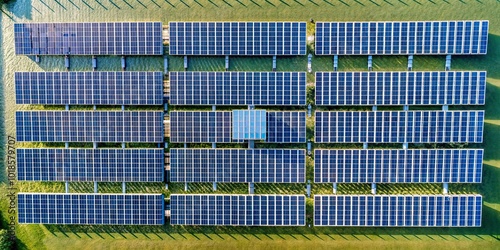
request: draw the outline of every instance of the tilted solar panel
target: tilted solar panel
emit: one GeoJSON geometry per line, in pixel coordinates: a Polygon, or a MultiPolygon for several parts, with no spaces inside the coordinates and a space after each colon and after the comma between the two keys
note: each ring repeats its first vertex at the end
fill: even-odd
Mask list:
{"type": "Polygon", "coordinates": [[[16,55],[163,55],[162,26],[161,22],[114,22],[112,23],[14,23],[14,29],[15,51],[16,55]]]}
{"type": "Polygon", "coordinates": [[[170,46],[169,51],[170,55],[306,55],[306,22],[169,22],[169,28],[170,46]]]}
{"type": "Polygon", "coordinates": [[[71,224],[94,225],[163,225],[165,216],[164,211],[164,197],[160,194],[87,194],[33,193],[18,193],[18,220],[20,224],[71,224]]]}
{"type": "Polygon", "coordinates": [[[204,142],[213,143],[227,143],[232,142],[232,112],[218,111],[209,112],[205,111],[174,111],[170,113],[170,142],[189,143],[200,143],[204,142]]]}
{"type": "Polygon", "coordinates": [[[16,111],[16,133],[18,141],[62,142],[150,142],[159,143],[164,141],[163,120],[163,112],[137,111],[16,111]]]}
{"type": "Polygon", "coordinates": [[[486,79],[486,71],[446,71],[438,72],[434,72],[316,72],[316,105],[330,105],[334,106],[341,105],[484,105],[485,101],[486,79]]]}
{"type": "Polygon", "coordinates": [[[483,149],[419,149],[411,150],[395,149],[341,150],[322,150],[318,149],[314,151],[315,161],[315,174],[314,178],[316,183],[481,183],[482,175],[483,149]]]}
{"type": "Polygon", "coordinates": [[[305,183],[305,150],[285,149],[170,149],[170,182],[223,182],[264,183],[305,183]]]}
{"type": "Polygon", "coordinates": [[[478,195],[314,195],[314,226],[347,226],[370,227],[480,227],[482,215],[482,196],[478,195]]]}
{"type": "Polygon", "coordinates": [[[306,112],[291,112],[279,111],[277,112],[267,112],[267,137],[266,142],[275,143],[301,143],[306,142],[306,112]]]}
{"type": "Polygon", "coordinates": [[[315,55],[446,55],[486,54],[488,41],[488,21],[412,21],[408,22],[316,22],[315,55]]]}
{"type": "Polygon", "coordinates": [[[20,181],[53,181],[92,182],[160,182],[164,181],[164,149],[86,149],[82,148],[78,149],[74,148],[69,149],[43,148],[21,148],[17,150],[17,179],[20,181]]]}
{"type": "Polygon", "coordinates": [[[190,195],[172,194],[170,197],[170,205],[171,211],[170,224],[175,225],[220,225],[243,226],[305,226],[305,195],[226,195],[204,194],[194,194],[190,195]]]}
{"type": "Polygon", "coordinates": [[[297,106],[306,104],[306,76],[305,72],[169,72],[170,88],[170,105],[256,105],[265,106],[272,105],[289,106],[293,105],[297,106]]]}
{"type": "Polygon", "coordinates": [[[162,72],[15,72],[16,104],[70,105],[163,105],[163,76],[162,72]]]}
{"type": "Polygon", "coordinates": [[[483,138],[484,115],[484,111],[377,111],[321,112],[317,111],[315,114],[315,143],[450,143],[454,142],[459,143],[465,142],[474,143],[481,143],[483,138]]]}

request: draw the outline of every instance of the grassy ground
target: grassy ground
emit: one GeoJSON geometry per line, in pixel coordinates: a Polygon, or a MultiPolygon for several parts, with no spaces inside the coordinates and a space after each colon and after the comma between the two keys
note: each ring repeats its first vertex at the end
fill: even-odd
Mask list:
{"type": "MultiPolygon", "coordinates": [[[[264,227],[217,227],[145,226],[75,226],[17,225],[17,231],[21,249],[124,249],[131,248],[178,249],[196,248],[211,249],[242,249],[321,248],[428,249],[444,248],[459,249],[500,249],[500,226],[500,157],[499,153],[500,128],[500,38],[500,2],[496,0],[206,0],[80,0],[20,0],[3,8],[2,25],[5,35],[11,30],[12,21],[80,21],[149,20],[171,21],[176,20],[292,20],[309,21],[310,17],[316,20],[435,20],[486,19],[490,20],[488,56],[453,56],[452,66],[453,70],[488,70],[487,98],[484,143],[480,146],[485,148],[483,183],[474,185],[456,184],[450,185],[450,193],[481,193],[484,197],[482,228],[378,228],[264,227]]],[[[12,85],[12,72],[19,69],[10,65],[23,60],[22,70],[63,70],[62,60],[55,58],[44,59],[39,66],[24,57],[8,57],[12,45],[3,38],[2,74],[4,98],[9,102],[12,85]]],[[[230,71],[263,71],[271,69],[271,57],[232,57],[230,71]]],[[[436,184],[400,184],[396,185],[378,185],[378,192],[386,194],[405,193],[441,193],[441,186],[436,184]]],[[[162,184],[137,183],[126,185],[129,192],[146,193],[184,193],[182,184],[172,184],[167,191],[162,184]]],[[[373,58],[374,70],[406,70],[406,56],[377,56],[373,58]]],[[[222,71],[225,60],[221,57],[197,57],[190,60],[189,70],[222,71]]],[[[414,70],[442,70],[444,66],[444,56],[416,56],[414,60],[414,70]]],[[[304,185],[256,184],[256,193],[304,193],[304,185]]],[[[17,183],[18,191],[45,192],[63,192],[65,187],[60,183],[17,183]]],[[[302,71],[306,69],[307,57],[278,57],[278,71],[302,71]]],[[[366,70],[366,57],[340,57],[339,70],[353,71],[366,70]]],[[[138,59],[130,58],[129,70],[144,70],[145,60],[157,70],[161,70],[162,59],[138,59]]],[[[333,67],[332,57],[314,57],[312,66],[314,71],[331,71],[333,67]]],[[[370,185],[352,184],[339,185],[339,193],[370,193],[370,185]]],[[[248,187],[244,184],[218,184],[218,193],[246,193],[248,187]]],[[[105,57],[101,70],[119,70],[119,57],[105,57]]],[[[211,193],[211,184],[191,184],[189,193],[211,193]]],[[[71,192],[92,192],[94,186],[90,183],[71,184],[71,192]]],[[[99,184],[100,192],[122,192],[119,183],[99,184]]],[[[89,58],[75,58],[75,70],[90,70],[89,58]]],[[[183,64],[181,57],[170,57],[170,70],[182,70],[183,64]]],[[[331,186],[315,184],[312,193],[331,193],[331,186]]],[[[312,200],[308,199],[307,222],[312,224],[312,200]]],[[[307,158],[307,179],[312,179],[312,158],[307,158]]],[[[5,113],[7,130],[13,125],[10,113],[5,113]]],[[[312,121],[308,121],[308,138],[312,137],[312,121]]],[[[0,206],[2,213],[6,212],[6,200],[2,199],[0,206]]],[[[308,30],[311,36],[314,29],[312,24],[308,22],[308,30]]],[[[0,193],[4,193],[6,185],[0,185],[0,193]]],[[[308,74],[308,80],[314,82],[313,74],[308,74]]],[[[360,147],[360,145],[343,145],[343,147],[360,147]]]]}

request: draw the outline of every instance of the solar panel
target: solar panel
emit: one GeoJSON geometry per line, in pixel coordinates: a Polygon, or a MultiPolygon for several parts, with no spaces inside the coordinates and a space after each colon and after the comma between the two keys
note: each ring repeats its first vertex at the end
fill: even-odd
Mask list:
{"type": "Polygon", "coordinates": [[[377,111],[365,112],[354,111],[350,112],[315,112],[315,142],[318,143],[461,143],[465,142],[474,143],[481,143],[483,138],[484,111],[377,111]]]}
{"type": "Polygon", "coordinates": [[[176,111],[174,112],[170,112],[170,142],[189,143],[200,143],[204,142],[211,143],[227,143],[232,142],[231,136],[232,134],[232,112],[216,111],[212,112],[200,111],[176,111]]]}
{"type": "Polygon", "coordinates": [[[429,105],[484,105],[485,101],[486,77],[486,71],[445,71],[441,72],[316,72],[316,105],[429,105]]]}
{"type": "Polygon", "coordinates": [[[15,72],[16,104],[68,105],[163,105],[163,77],[162,72],[15,72]]]}
{"type": "Polygon", "coordinates": [[[306,142],[306,112],[267,112],[267,142],[280,143],[299,143],[306,142]]]}
{"type": "Polygon", "coordinates": [[[170,204],[171,212],[170,223],[173,225],[220,225],[243,226],[305,226],[305,195],[222,195],[208,194],[188,195],[172,194],[170,197],[170,204]]]}
{"type": "Polygon", "coordinates": [[[85,182],[162,182],[164,179],[164,153],[163,149],[86,149],[82,148],[78,149],[36,148],[23,148],[17,150],[17,177],[19,181],[62,181],[85,182]]]}
{"type": "Polygon", "coordinates": [[[159,143],[164,141],[163,120],[163,112],[129,111],[16,111],[16,133],[18,141],[62,142],[150,142],[159,143]]]}
{"type": "Polygon", "coordinates": [[[302,106],[306,105],[306,72],[169,72],[170,86],[170,104],[175,105],[261,105],[302,106]]]}
{"type": "Polygon", "coordinates": [[[164,197],[160,194],[65,194],[53,193],[49,194],[43,193],[18,193],[18,220],[20,224],[72,224],[95,225],[164,225],[164,197]]]}
{"type": "Polygon", "coordinates": [[[266,140],[266,110],[232,110],[232,138],[235,140],[266,140]]]}
{"type": "Polygon", "coordinates": [[[14,23],[14,29],[15,51],[16,55],[123,55],[163,55],[162,23],[158,22],[114,22],[112,23],[14,23]]]}
{"type": "Polygon", "coordinates": [[[314,154],[315,158],[315,182],[318,183],[481,183],[482,173],[483,153],[483,149],[427,149],[405,150],[399,149],[339,150],[335,150],[315,150],[314,154]]]}
{"type": "Polygon", "coordinates": [[[285,149],[170,149],[170,182],[206,182],[259,183],[305,183],[305,150],[285,149]]]}
{"type": "Polygon", "coordinates": [[[306,55],[306,22],[169,22],[169,38],[170,36],[169,51],[170,55],[306,55]]]}
{"type": "Polygon", "coordinates": [[[361,195],[315,195],[314,200],[314,226],[333,226],[390,227],[481,227],[482,202],[482,196],[478,195],[361,195]]]}
{"type": "Polygon", "coordinates": [[[433,55],[453,54],[457,55],[476,54],[486,54],[488,41],[488,21],[413,21],[409,22],[316,22],[315,51],[316,55],[433,55]]]}

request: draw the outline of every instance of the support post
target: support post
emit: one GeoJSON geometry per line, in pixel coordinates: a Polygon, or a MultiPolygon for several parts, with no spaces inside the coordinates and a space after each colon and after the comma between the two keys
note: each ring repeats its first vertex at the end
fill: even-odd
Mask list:
{"type": "Polygon", "coordinates": [[[334,55],[333,62],[333,67],[334,69],[332,70],[337,71],[338,69],[338,55],[334,55]]]}
{"type": "Polygon", "coordinates": [[[228,71],[229,69],[229,55],[226,55],[225,58],[225,71],[228,71]]]}
{"type": "Polygon", "coordinates": [[[408,65],[407,67],[408,71],[412,71],[413,57],[413,55],[409,55],[408,58],[408,65]]]}
{"type": "Polygon", "coordinates": [[[186,191],[187,193],[188,189],[188,183],[186,182],[184,187],[184,191],[186,191]]]}
{"type": "Polygon", "coordinates": [[[312,144],[310,140],[307,142],[307,154],[310,155],[312,154],[312,144]]]}
{"type": "Polygon", "coordinates": [[[69,148],[69,142],[65,142],[65,148],[69,148]]]}
{"type": "Polygon", "coordinates": [[[187,71],[188,67],[188,56],[184,56],[184,70],[187,71]]]}
{"type": "Polygon", "coordinates": [[[449,109],[448,105],[443,105],[442,108],[443,111],[448,111],[449,109]]]}
{"type": "Polygon", "coordinates": [[[404,111],[408,111],[409,110],[409,106],[408,105],[404,105],[403,108],[404,111]]]}
{"type": "Polygon", "coordinates": [[[312,115],[312,107],[310,103],[308,106],[308,117],[311,117],[312,115]]]}
{"type": "Polygon", "coordinates": [[[363,149],[368,149],[368,143],[364,142],[366,143],[363,143],[363,149]]]}
{"type": "Polygon", "coordinates": [[[377,106],[372,106],[372,111],[377,111],[377,106]]]}
{"type": "Polygon", "coordinates": [[[187,143],[184,143],[184,148],[187,148],[187,143]]]}
{"type": "Polygon", "coordinates": [[[368,57],[368,70],[371,71],[372,71],[372,57],[370,54],[368,57]]]}
{"type": "Polygon", "coordinates": [[[275,71],[276,71],[276,63],[277,65],[276,60],[276,55],[274,55],[272,61],[272,70],[275,71]]]}
{"type": "Polygon", "coordinates": [[[122,193],[124,193],[125,195],[126,191],[126,183],[124,182],[122,182],[122,193]]]}
{"type": "Polygon", "coordinates": [[[408,149],[408,143],[406,142],[404,143],[403,144],[403,148],[404,150],[408,149]]]}
{"type": "Polygon", "coordinates": [[[126,146],[125,142],[122,142],[121,145],[122,148],[126,148],[126,146]]]}
{"type": "Polygon", "coordinates": [[[212,111],[216,111],[216,105],[212,105],[212,111]]]}
{"type": "Polygon", "coordinates": [[[451,70],[451,55],[446,55],[445,71],[447,71],[451,70]]]}
{"type": "Polygon", "coordinates": [[[216,143],[212,143],[212,148],[215,149],[216,147],[216,143]]]}
{"type": "Polygon", "coordinates": [[[254,140],[249,140],[248,143],[248,147],[249,149],[253,149],[254,147],[254,140]]]}
{"type": "Polygon", "coordinates": [[[93,142],[93,148],[96,149],[97,149],[98,145],[97,146],[97,142],[93,142]]]}
{"type": "Polygon", "coordinates": [[[166,101],[164,104],[164,112],[168,112],[168,104],[166,101]]]}
{"type": "Polygon", "coordinates": [[[249,193],[250,194],[254,194],[254,183],[249,183],[248,186],[249,191],[248,189],[249,193]]]}
{"type": "Polygon", "coordinates": [[[377,190],[376,183],[372,183],[371,186],[371,193],[375,195],[377,190]]]}
{"type": "Polygon", "coordinates": [[[165,54],[164,59],[164,75],[168,75],[168,65],[169,67],[168,62],[168,58],[165,54]]]}
{"type": "Polygon", "coordinates": [[[65,105],[65,111],[69,111],[70,108],[69,105],[65,105]]]}
{"type": "Polygon", "coordinates": [[[97,106],[95,105],[93,105],[93,110],[96,110],[97,108],[97,106]]]}
{"type": "Polygon", "coordinates": [[[121,110],[124,111],[125,109],[125,105],[121,105],[121,110]]]}
{"type": "Polygon", "coordinates": [[[38,63],[40,62],[40,56],[39,55],[35,55],[35,62],[38,63]]]}
{"type": "Polygon", "coordinates": [[[165,189],[168,190],[169,188],[168,183],[165,184],[165,189]]]}
{"type": "Polygon", "coordinates": [[[306,187],[307,198],[308,197],[310,197],[311,191],[311,183],[309,179],[306,187]]]}
{"type": "Polygon", "coordinates": [[[333,194],[337,194],[337,183],[333,183],[333,194]]]}
{"type": "Polygon", "coordinates": [[[217,191],[217,183],[215,182],[213,182],[213,191],[217,191]]]}
{"type": "Polygon", "coordinates": [[[446,194],[444,195],[448,194],[449,189],[448,188],[448,183],[443,183],[443,194],[446,194]]]}
{"type": "Polygon", "coordinates": [[[312,54],[309,54],[308,57],[308,65],[307,63],[308,72],[311,73],[312,71],[312,54]]]}
{"type": "Polygon", "coordinates": [[[65,193],[69,193],[69,183],[67,180],[65,183],[65,193]]]}
{"type": "Polygon", "coordinates": [[[96,182],[94,182],[94,193],[98,193],[98,183],[96,182]]]}
{"type": "Polygon", "coordinates": [[[93,71],[96,71],[97,69],[97,60],[96,56],[92,56],[92,67],[93,71]]]}
{"type": "Polygon", "coordinates": [[[126,69],[126,61],[125,56],[122,56],[121,59],[121,66],[123,71],[127,70],[126,69]]]}
{"type": "Polygon", "coordinates": [[[69,70],[70,66],[70,60],[68,55],[65,55],[65,66],[66,70],[69,70]]]}

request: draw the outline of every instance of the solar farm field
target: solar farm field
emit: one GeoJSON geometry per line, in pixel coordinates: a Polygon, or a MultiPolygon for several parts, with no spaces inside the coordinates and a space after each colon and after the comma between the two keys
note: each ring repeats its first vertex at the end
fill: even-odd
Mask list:
{"type": "MultiPolygon", "coordinates": [[[[292,249],[368,248],[373,249],[433,249],[437,248],[460,249],[499,249],[500,221],[500,184],[500,159],[498,155],[500,136],[500,107],[498,103],[500,96],[500,22],[498,1],[448,0],[293,0],[187,0],[87,1],[55,0],[43,1],[20,0],[3,8],[1,40],[4,44],[1,51],[5,123],[2,128],[7,135],[15,135],[14,110],[20,109],[51,110],[63,108],[51,106],[16,106],[14,96],[14,71],[64,71],[61,57],[46,56],[39,65],[26,56],[14,56],[13,22],[161,21],[165,24],[170,21],[271,21],[282,20],[307,23],[307,36],[313,36],[315,25],[311,21],[340,21],[489,20],[488,55],[452,57],[452,70],[471,71],[487,71],[486,86],[486,105],[451,107],[460,113],[464,110],[484,110],[485,124],[482,136],[473,135],[464,141],[483,142],[479,144],[466,143],[413,145],[414,149],[448,149],[456,151],[470,149],[474,157],[474,148],[484,148],[484,164],[482,170],[482,183],[475,183],[475,175],[467,176],[471,181],[450,181],[449,190],[452,195],[472,194],[465,202],[477,204],[468,213],[474,215],[480,199],[473,194],[482,194],[483,207],[481,227],[468,228],[322,227],[315,226],[315,198],[305,198],[306,218],[289,222],[306,226],[293,227],[215,226],[192,226],[172,225],[166,221],[164,226],[112,226],[46,225],[16,225],[20,249],[135,249],[139,248],[166,249],[292,249]]],[[[162,183],[133,183],[127,183],[127,192],[164,194],[167,198],[173,193],[190,199],[196,194],[211,194],[224,201],[226,196],[248,194],[248,185],[244,183],[219,183],[217,191],[212,191],[212,183],[192,183],[186,193],[183,183],[171,183],[167,191],[162,183]]],[[[439,203],[433,197],[442,193],[442,185],[438,183],[408,184],[378,184],[376,193],[389,202],[407,201],[406,195],[417,195],[418,200],[408,201],[439,203]],[[393,195],[402,195],[397,200],[393,195]]],[[[290,195],[302,197],[305,192],[305,183],[258,183],[255,188],[257,196],[253,199],[243,196],[239,200],[261,202],[261,196],[272,194],[273,198],[290,195]]],[[[231,57],[230,71],[271,71],[271,57],[252,56],[248,57],[231,57]]],[[[313,72],[307,74],[307,102],[316,110],[313,85],[316,71],[329,72],[333,69],[332,56],[315,56],[311,59],[313,72]]],[[[407,56],[373,56],[373,71],[406,71],[407,56]]],[[[219,56],[190,57],[189,71],[224,71],[224,58],[219,56]]],[[[340,183],[338,189],[341,199],[334,201],[348,208],[347,196],[370,196],[370,184],[340,183]]],[[[63,196],[64,183],[48,183],[20,182],[16,184],[19,192],[45,192],[63,196]]],[[[277,72],[306,71],[307,55],[277,57],[277,72]]],[[[443,71],[445,56],[416,56],[414,60],[414,71],[443,71]]],[[[162,59],[129,58],[128,71],[156,71],[162,68],[162,59]]],[[[367,56],[340,56],[339,71],[366,71],[367,56]]],[[[118,56],[108,56],[101,59],[100,71],[120,71],[118,56]]],[[[311,191],[331,203],[332,185],[314,183],[311,191]]],[[[90,58],[72,57],[72,71],[90,71],[90,58]]],[[[352,107],[347,108],[330,106],[321,108],[322,112],[334,113],[347,112],[361,113],[372,109],[352,107]]],[[[93,186],[91,182],[71,183],[71,193],[93,193],[93,186]]],[[[324,144],[316,148],[329,150],[362,149],[359,144],[324,144]]],[[[261,148],[281,148],[292,150],[307,148],[302,139],[300,144],[290,146],[281,142],[263,144],[261,148]]],[[[121,193],[121,183],[99,183],[99,193],[121,193]]],[[[62,142],[41,143],[19,142],[17,147],[64,147],[62,142]]],[[[314,158],[306,155],[306,180],[315,181],[314,158]]],[[[182,56],[170,56],[170,70],[183,71],[182,56]]],[[[314,118],[306,117],[306,139],[312,139],[315,135],[314,118]]],[[[177,108],[175,112],[189,112],[195,110],[211,111],[210,107],[196,106],[177,108]]],[[[4,224],[8,222],[8,202],[2,198],[0,205],[4,224]]],[[[306,108],[285,107],[274,111],[278,114],[284,110],[302,114],[306,108]]],[[[240,148],[245,146],[235,142],[217,144],[218,148],[240,148]]],[[[379,108],[380,112],[395,113],[402,110],[401,106],[379,108]]],[[[377,149],[400,149],[400,144],[377,145],[377,149]]],[[[467,217],[466,224],[478,226],[477,218],[467,217]]],[[[133,110],[161,111],[161,108],[147,107],[133,110]]],[[[87,141],[73,144],[88,148],[93,147],[87,141]]],[[[421,222],[409,222],[397,219],[397,223],[417,225],[421,222]]],[[[327,217],[335,211],[317,210],[327,217]]],[[[232,107],[218,107],[218,111],[228,112],[232,107]]],[[[111,106],[101,111],[118,110],[118,106],[111,106]]],[[[314,46],[309,43],[307,53],[313,53],[314,46]]],[[[278,224],[274,221],[265,220],[257,223],[278,224]]],[[[106,140],[109,146],[118,147],[112,140],[106,140]]],[[[426,107],[425,109],[439,111],[441,107],[426,107]]],[[[7,186],[2,184],[0,192],[7,192],[7,186]]],[[[209,143],[196,146],[210,148],[209,143]]],[[[89,108],[75,106],[75,110],[89,108]]],[[[7,175],[1,180],[8,181],[7,175]]]]}

